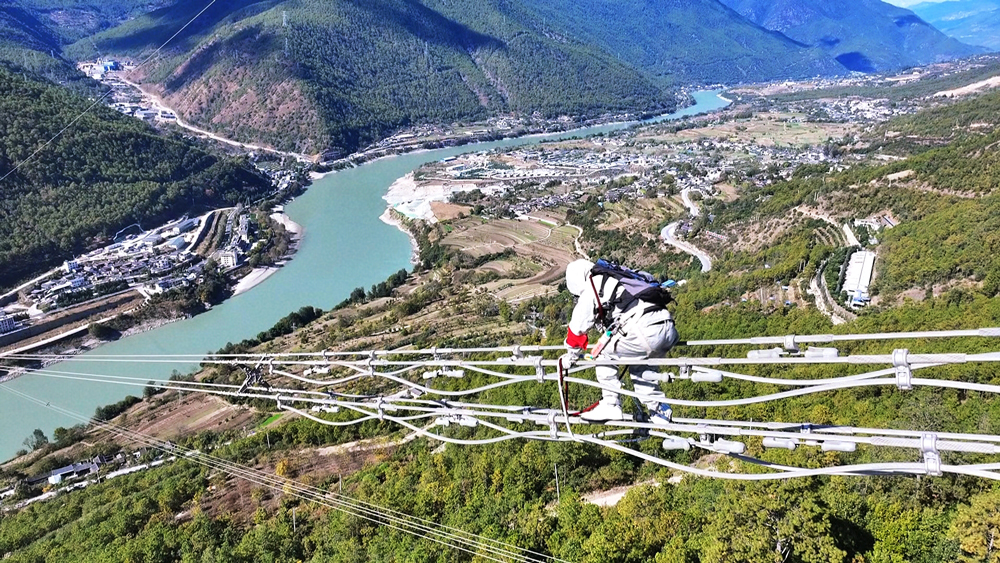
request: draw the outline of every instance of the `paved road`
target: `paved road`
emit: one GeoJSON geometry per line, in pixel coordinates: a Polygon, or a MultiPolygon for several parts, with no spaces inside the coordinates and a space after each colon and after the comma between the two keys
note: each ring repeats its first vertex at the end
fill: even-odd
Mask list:
{"type": "Polygon", "coordinates": [[[155,108],[160,111],[165,110],[172,112],[176,117],[174,121],[178,125],[201,136],[206,137],[222,143],[248,150],[262,151],[294,158],[301,162],[309,163],[313,161],[311,157],[303,154],[283,151],[250,143],[244,143],[223,137],[216,134],[183,121],[178,112],[166,105],[160,97],[144,89],[138,84],[126,79],[119,73],[116,77],[138,90],[145,96],[153,102],[155,108]]]}
{"type": "Polygon", "coordinates": [[[661,238],[668,244],[678,249],[699,259],[702,265],[701,271],[706,272],[710,271],[712,267],[712,261],[711,256],[689,243],[681,240],[676,237],[676,230],[681,222],[675,222],[665,226],[661,232],[661,238]]]}
{"type": "Polygon", "coordinates": [[[848,246],[861,246],[860,242],[857,238],[848,224],[844,224],[842,228],[846,238],[848,246]]]}
{"type": "Polygon", "coordinates": [[[701,211],[697,204],[690,199],[690,193],[695,191],[702,193],[701,191],[693,188],[687,188],[682,190],[681,194],[684,205],[688,208],[690,215],[695,218],[700,216],[701,211]]]}

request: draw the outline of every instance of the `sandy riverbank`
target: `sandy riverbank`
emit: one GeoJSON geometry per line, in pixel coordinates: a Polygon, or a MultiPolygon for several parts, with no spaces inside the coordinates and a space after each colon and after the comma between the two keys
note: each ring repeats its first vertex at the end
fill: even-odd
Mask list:
{"type": "Polygon", "coordinates": [[[233,295],[234,297],[248,291],[263,282],[280,269],[276,267],[260,267],[252,270],[248,275],[241,278],[235,287],[233,295]]]}
{"type": "Polygon", "coordinates": [[[301,239],[305,229],[299,224],[293,221],[287,214],[282,211],[270,214],[270,218],[275,221],[283,225],[286,231],[293,234],[293,238],[297,240],[301,239]]]}
{"type": "Polygon", "coordinates": [[[481,184],[452,182],[442,183],[417,184],[413,173],[411,172],[395,181],[389,188],[386,194],[383,198],[391,205],[405,204],[417,201],[448,201],[453,193],[459,192],[470,191],[478,189],[488,192],[492,189],[497,190],[500,186],[485,186],[481,184]]]}
{"type": "Polygon", "coordinates": [[[392,208],[390,206],[379,218],[385,223],[395,227],[406,234],[409,237],[413,251],[411,257],[411,264],[415,265],[419,263],[419,246],[416,239],[405,227],[402,222],[395,215],[392,208]]]}
{"type": "MultiPolygon", "coordinates": [[[[236,296],[246,292],[263,282],[279,270],[281,268],[274,266],[255,268],[247,275],[242,278],[235,286],[233,296],[236,296]]],[[[274,221],[280,223],[291,236],[292,240],[291,251],[285,258],[289,258],[294,252],[304,232],[304,228],[299,224],[295,222],[286,214],[281,210],[277,210],[269,216],[274,221]]]]}

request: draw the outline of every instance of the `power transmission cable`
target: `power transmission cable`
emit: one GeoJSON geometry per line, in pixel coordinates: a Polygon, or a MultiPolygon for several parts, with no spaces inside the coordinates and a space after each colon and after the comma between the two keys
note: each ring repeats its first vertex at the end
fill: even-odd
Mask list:
{"type": "MultiPolygon", "coordinates": [[[[622,445],[651,437],[663,438],[664,449],[704,448],[776,471],[758,479],[819,474],[933,474],[974,471],[985,477],[990,470],[970,465],[941,465],[939,451],[992,456],[1000,453],[1000,436],[798,424],[678,418],[665,425],[627,420],[595,424],[569,412],[563,384],[604,391],[602,384],[578,375],[593,366],[652,365],[678,367],[678,373],[660,374],[663,381],[709,384],[729,379],[794,388],[724,400],[658,399],[671,405],[704,408],[738,407],[832,391],[890,385],[904,392],[916,387],[949,388],[982,393],[1000,393],[1000,386],[960,380],[913,377],[914,371],[950,365],[1000,362],[1000,352],[915,354],[900,348],[890,354],[842,355],[829,348],[799,350],[798,344],[808,342],[892,340],[932,338],[993,338],[1000,330],[991,329],[840,335],[777,336],[746,339],[697,341],[693,345],[766,345],[781,342],[784,348],[748,352],[745,357],[688,357],[626,360],[610,357],[579,361],[567,370],[560,358],[524,355],[564,349],[560,347],[522,346],[265,354],[173,355],[94,355],[69,357],[45,354],[15,354],[0,359],[46,363],[62,360],[96,363],[194,363],[241,368],[247,373],[242,385],[200,381],[144,379],[46,368],[26,372],[34,376],[106,384],[140,386],[272,402],[280,409],[325,425],[344,426],[376,420],[392,422],[426,438],[462,445],[494,443],[517,439],[579,442],[612,448],[683,472],[691,469],[622,445]],[[819,447],[826,451],[852,452],[858,445],[919,450],[925,463],[850,465],[812,470],[780,466],[742,455],[744,443],[728,441],[724,437],[761,437],[765,448],[819,447]],[[511,385],[557,383],[560,393],[560,408],[543,405],[494,405],[462,399],[511,385]],[[865,372],[814,379],[755,376],[717,368],[721,366],[802,366],[819,364],[836,365],[849,371],[861,366],[889,365],[865,372]],[[457,439],[432,429],[454,425],[483,429],[489,436],[457,439]],[[466,378],[466,371],[497,380],[467,386],[438,386],[437,379],[466,378]],[[352,412],[329,419],[323,412],[352,412]],[[366,390],[363,394],[350,390],[363,382],[366,390]],[[544,430],[525,430],[524,424],[542,426],[544,430]],[[346,369],[346,377],[332,372],[346,369]]],[[[641,400],[645,397],[631,390],[613,389],[617,394],[641,400]]],[[[714,475],[730,478],[746,478],[738,475],[714,475]]],[[[0,368],[10,374],[14,368],[0,368]]]]}
{"type": "Polygon", "coordinates": [[[181,453],[185,458],[201,465],[223,471],[234,476],[277,491],[292,492],[293,496],[349,514],[493,561],[523,561],[541,563],[548,561],[568,562],[554,557],[491,538],[471,533],[340,494],[305,485],[289,479],[281,478],[187,448],[163,442],[144,434],[92,418],[90,419],[1,384],[1,388],[21,398],[74,419],[170,454],[181,453]],[[483,549],[488,555],[473,550],[483,549]]]}
{"type": "MultiPolygon", "coordinates": [[[[214,384],[200,388],[201,382],[163,381],[153,383],[167,389],[276,401],[280,409],[290,411],[322,424],[345,426],[371,420],[388,420],[429,438],[455,444],[485,444],[521,438],[543,440],[582,441],[609,447],[616,447],[602,437],[643,430],[672,441],[675,446],[682,439],[662,431],[731,436],[755,436],[779,441],[777,447],[793,447],[800,444],[820,446],[834,450],[849,445],[852,450],[857,444],[925,450],[927,436],[933,436],[935,456],[937,450],[985,454],[1000,454],[1000,437],[972,434],[934,433],[841,427],[823,427],[800,423],[795,431],[788,431],[792,425],[784,423],[747,423],[690,419],[679,419],[665,429],[648,423],[624,422],[609,422],[605,425],[630,428],[622,431],[607,431],[580,439],[572,432],[516,431],[485,421],[484,417],[554,426],[559,411],[504,405],[482,405],[474,403],[452,403],[406,399],[386,400],[382,396],[376,401],[363,402],[317,398],[326,394],[308,390],[265,388],[249,388],[240,393],[235,385],[214,384]],[[501,433],[499,437],[469,440],[450,438],[416,426],[411,422],[436,417],[439,423],[453,421],[459,425],[488,428],[501,433]],[[357,412],[361,417],[348,421],[330,421],[290,406],[295,402],[344,408],[357,412]],[[408,411],[414,414],[400,417],[386,413],[408,411]],[[871,434],[858,437],[853,434],[871,434]]],[[[79,379],[92,382],[144,386],[142,380],[119,376],[38,372],[43,377],[79,379]]],[[[878,471],[890,473],[899,471],[923,474],[926,469],[914,470],[920,464],[909,464],[905,466],[883,466],[878,471]]],[[[682,442],[685,447],[702,447],[713,451],[719,448],[718,443],[688,440],[682,442]]],[[[820,470],[826,474],[855,474],[842,467],[820,470]]],[[[557,420],[562,424],[589,424],[579,419],[569,420],[564,414],[557,420]]],[[[651,458],[657,463],[685,471],[684,465],[675,467],[659,458],[651,458]]],[[[754,463],[775,468],[768,462],[754,463]]],[[[877,471],[868,467],[867,472],[877,471]]]]}

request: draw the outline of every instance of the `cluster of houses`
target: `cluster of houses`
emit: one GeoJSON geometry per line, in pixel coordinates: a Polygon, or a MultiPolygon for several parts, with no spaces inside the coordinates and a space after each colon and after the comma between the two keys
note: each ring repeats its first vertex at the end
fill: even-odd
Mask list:
{"type": "Polygon", "coordinates": [[[846,123],[870,124],[884,122],[895,117],[915,113],[920,107],[917,102],[895,101],[887,99],[874,99],[849,98],[843,99],[804,102],[791,105],[792,110],[805,112],[810,119],[846,123]]]}
{"type": "Polygon", "coordinates": [[[80,62],[77,68],[90,77],[101,82],[110,87],[112,91],[109,106],[122,113],[146,121],[158,121],[167,122],[176,121],[177,117],[175,113],[169,110],[157,107],[150,101],[145,99],[137,89],[117,77],[113,72],[130,70],[133,65],[108,58],[103,58],[93,62],[80,62]]]}
{"type": "Polygon", "coordinates": [[[125,239],[65,262],[60,272],[37,285],[27,296],[39,310],[46,310],[68,301],[79,302],[82,298],[91,298],[144,285],[149,292],[157,293],[196,278],[199,271],[199,257],[190,251],[191,242],[196,235],[195,231],[201,224],[201,219],[193,218],[173,222],[153,231],[130,235],[125,239]]]}
{"type": "Polygon", "coordinates": [[[162,465],[177,458],[160,454],[155,460],[148,463],[138,463],[146,451],[137,451],[130,454],[119,453],[112,458],[101,455],[43,473],[25,478],[20,482],[0,492],[0,505],[5,506],[16,496],[20,483],[32,488],[43,487],[47,492],[19,502],[8,508],[19,509],[31,504],[48,500],[63,492],[81,489],[96,483],[139,472],[162,465]]]}
{"type": "Polygon", "coordinates": [[[82,62],[77,65],[79,70],[94,80],[103,80],[109,72],[132,69],[131,65],[124,64],[116,59],[108,58],[101,58],[92,62],[82,62]]]}
{"type": "MultiPolygon", "coordinates": [[[[746,179],[759,185],[767,185],[779,178],[788,179],[799,165],[825,163],[837,165],[837,160],[820,149],[767,146],[734,139],[709,139],[686,141],[670,145],[669,150],[646,150],[653,147],[624,136],[611,136],[587,141],[600,146],[593,148],[540,148],[520,149],[499,153],[484,153],[443,160],[430,175],[447,183],[470,182],[454,188],[459,191],[475,186],[484,191],[506,191],[526,182],[543,183],[550,180],[571,181],[582,188],[595,187],[614,178],[634,176],[636,181],[623,185],[613,185],[603,191],[603,200],[612,202],[643,197],[649,188],[658,188],[667,173],[675,178],[677,190],[692,189],[711,194],[716,191],[714,186],[734,173],[744,175],[746,179]],[[777,175],[763,169],[772,164],[778,166],[777,175]]],[[[516,215],[525,215],[537,209],[574,204],[583,196],[584,190],[576,190],[563,194],[546,194],[533,197],[518,194],[517,203],[492,213],[503,215],[510,210],[516,215]]]]}
{"type": "Polygon", "coordinates": [[[236,211],[230,214],[225,227],[225,237],[227,241],[224,247],[215,254],[215,258],[220,266],[225,269],[235,268],[242,264],[246,255],[250,253],[259,245],[267,243],[262,240],[254,240],[255,230],[249,214],[242,212],[242,208],[238,207],[236,211]]]}

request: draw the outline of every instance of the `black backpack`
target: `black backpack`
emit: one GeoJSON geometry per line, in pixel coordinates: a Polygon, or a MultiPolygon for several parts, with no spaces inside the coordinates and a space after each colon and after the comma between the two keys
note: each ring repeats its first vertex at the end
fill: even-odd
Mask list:
{"type": "MultiPolygon", "coordinates": [[[[601,275],[606,277],[601,288],[594,287],[599,304],[604,284],[609,279],[614,279],[618,281],[619,285],[608,305],[623,310],[628,309],[635,301],[642,300],[652,305],[654,309],[662,309],[674,301],[667,287],[673,282],[662,282],[648,272],[636,271],[612,262],[600,258],[591,271],[592,276],[601,275]]],[[[602,317],[607,316],[602,306],[598,306],[602,317]]]]}

